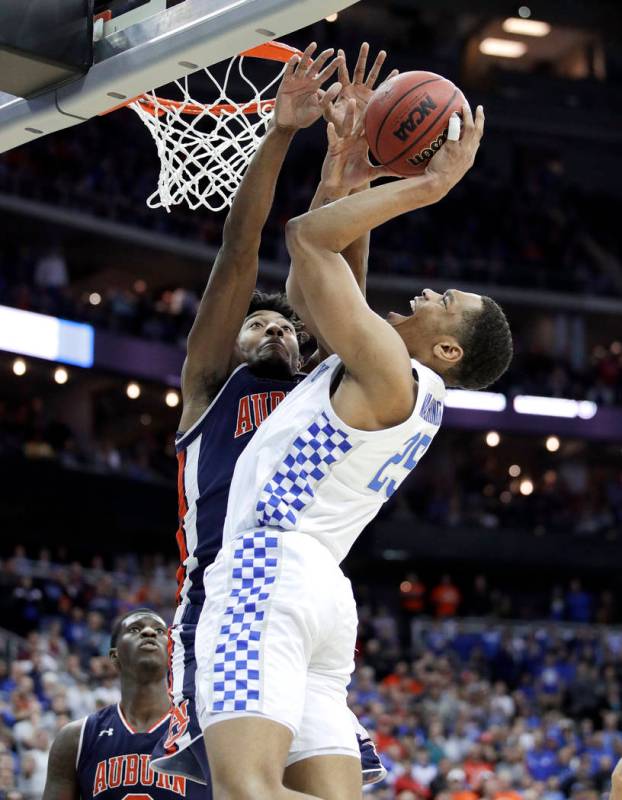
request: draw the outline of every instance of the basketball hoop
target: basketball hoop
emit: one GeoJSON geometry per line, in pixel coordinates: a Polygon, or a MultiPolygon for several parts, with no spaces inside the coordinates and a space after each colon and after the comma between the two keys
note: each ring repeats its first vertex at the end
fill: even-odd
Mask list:
{"type": "Polygon", "coordinates": [[[192,210],[205,207],[212,211],[219,211],[230,205],[250,160],[265,132],[275,104],[273,87],[278,83],[291,56],[301,51],[279,42],[269,42],[243,52],[229,61],[223,81],[219,81],[208,67],[202,70],[216,89],[216,101],[209,104],[200,103],[191,96],[188,86],[188,76],[174,82],[181,95],[179,100],[161,98],[151,91],[123,104],[135,111],[149,130],[155,142],[161,165],[157,190],[147,198],[147,205],[152,208],[164,207],[169,212],[171,207],[185,202],[192,210]],[[244,71],[245,58],[262,59],[282,64],[280,71],[260,90],[244,71]],[[230,95],[229,83],[234,76],[241,79],[249,95],[245,101],[235,100],[230,95]]]}

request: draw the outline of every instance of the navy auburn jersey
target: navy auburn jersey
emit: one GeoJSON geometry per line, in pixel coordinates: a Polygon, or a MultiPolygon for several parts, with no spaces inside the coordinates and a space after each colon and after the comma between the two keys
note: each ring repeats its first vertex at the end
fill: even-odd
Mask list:
{"type": "Polygon", "coordinates": [[[125,719],[119,706],[113,704],[85,718],[82,728],[76,764],[78,783],[82,800],[99,797],[103,800],[178,800],[183,797],[192,800],[206,800],[209,796],[205,787],[178,775],[174,776],[156,772],[150,767],[150,754],[168,725],[169,713],[146,732],[135,732],[125,719]]]}
{"type": "Polygon", "coordinates": [[[305,375],[299,375],[289,380],[277,380],[255,375],[244,363],[235,369],[204,413],[188,431],[176,435],[176,446],[178,462],[179,526],[177,535],[181,564],[178,573],[178,603],[202,605],[204,600],[203,575],[205,568],[212,563],[222,545],[222,537],[231,480],[237,460],[258,427],[305,375]]]}

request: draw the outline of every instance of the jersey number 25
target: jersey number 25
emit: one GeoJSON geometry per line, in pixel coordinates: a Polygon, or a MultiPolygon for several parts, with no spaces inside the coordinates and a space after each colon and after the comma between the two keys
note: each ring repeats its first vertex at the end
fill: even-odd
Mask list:
{"type": "Polygon", "coordinates": [[[375,492],[383,491],[388,499],[408,473],[414,469],[432,441],[431,437],[426,434],[417,434],[407,441],[403,450],[390,457],[380,468],[367,486],[375,492]],[[392,465],[398,465],[400,469],[394,469],[392,465]]]}

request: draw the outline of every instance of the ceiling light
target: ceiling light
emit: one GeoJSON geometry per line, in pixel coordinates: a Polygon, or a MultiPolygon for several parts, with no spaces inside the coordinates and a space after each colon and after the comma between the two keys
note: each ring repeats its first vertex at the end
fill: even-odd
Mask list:
{"type": "Polygon", "coordinates": [[[523,42],[507,39],[489,37],[480,42],[479,49],[482,54],[490,56],[508,58],[520,58],[527,52],[527,45],[523,42]]]}
{"type": "Polygon", "coordinates": [[[54,379],[57,384],[65,384],[68,380],[68,374],[67,370],[59,366],[54,372],[54,379]]]}
{"type": "Polygon", "coordinates": [[[96,292],[92,292],[89,296],[89,303],[92,305],[96,306],[100,304],[102,299],[100,294],[96,292]]]}
{"type": "Polygon", "coordinates": [[[136,382],[132,382],[127,385],[126,390],[127,397],[131,399],[136,399],[140,396],[141,392],[140,386],[136,382]]]}
{"type": "Polygon", "coordinates": [[[531,17],[531,9],[527,6],[520,6],[518,10],[518,16],[524,19],[531,17]]]}
{"type": "Polygon", "coordinates": [[[500,442],[500,438],[499,434],[495,431],[491,431],[486,434],[485,443],[490,447],[496,447],[500,442]]]}
{"type": "Polygon", "coordinates": [[[180,400],[179,395],[175,390],[171,390],[166,393],[165,398],[165,402],[168,407],[173,408],[179,405],[180,400]]]}
{"type": "Polygon", "coordinates": [[[534,488],[532,481],[528,479],[524,479],[524,480],[520,482],[519,490],[522,495],[527,496],[532,495],[534,488]]]}
{"type": "Polygon", "coordinates": [[[511,34],[538,37],[543,37],[548,35],[552,29],[549,23],[539,20],[535,20],[523,18],[512,17],[504,20],[502,27],[505,32],[511,34]]]}
{"type": "Polygon", "coordinates": [[[25,374],[27,370],[26,362],[22,359],[17,359],[13,362],[12,369],[16,376],[21,376],[25,374]]]}
{"type": "Polygon", "coordinates": [[[338,18],[338,14],[339,13],[335,12],[325,17],[326,22],[335,22],[338,18]]]}
{"type": "Polygon", "coordinates": [[[558,437],[554,436],[549,436],[546,440],[545,444],[546,448],[549,452],[555,452],[559,450],[560,446],[560,441],[558,437]]]}
{"type": "Polygon", "coordinates": [[[598,406],[592,401],[579,401],[571,399],[524,395],[517,395],[512,402],[516,413],[567,418],[591,419],[597,414],[598,406]]]}
{"type": "Polygon", "coordinates": [[[510,476],[514,478],[518,477],[521,473],[521,468],[518,464],[514,464],[509,467],[508,472],[510,476]]]}
{"type": "Polygon", "coordinates": [[[505,396],[499,393],[452,389],[448,391],[445,401],[446,407],[474,410],[499,412],[505,410],[507,402],[505,396]]]}

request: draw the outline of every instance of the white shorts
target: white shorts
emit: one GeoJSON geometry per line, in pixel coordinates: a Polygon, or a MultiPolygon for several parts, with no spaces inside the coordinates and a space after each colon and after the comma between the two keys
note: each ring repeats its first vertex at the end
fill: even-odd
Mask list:
{"type": "Polygon", "coordinates": [[[205,574],[206,600],[196,629],[196,694],[198,718],[202,729],[224,719],[244,715],[260,715],[289,727],[294,736],[287,764],[318,754],[345,754],[361,759],[346,696],[352,670],[357,626],[357,616],[351,585],[326,547],[308,535],[294,532],[273,532],[267,529],[248,533],[226,545],[205,574]]]}

